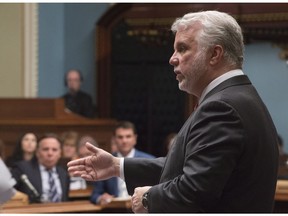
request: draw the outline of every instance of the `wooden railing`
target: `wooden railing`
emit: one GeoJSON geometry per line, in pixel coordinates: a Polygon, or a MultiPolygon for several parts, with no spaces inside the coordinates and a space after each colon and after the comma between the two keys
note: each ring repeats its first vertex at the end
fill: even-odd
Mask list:
{"type": "Polygon", "coordinates": [[[0,101],[0,139],[4,140],[5,148],[5,152],[4,156],[8,157],[11,153],[20,135],[26,132],[33,132],[40,136],[47,132],[52,132],[60,135],[63,132],[72,130],[77,132],[81,135],[87,134],[93,136],[96,140],[101,148],[110,151],[110,140],[113,133],[113,128],[116,122],[114,119],[105,119],[101,118],[89,119],[73,113],[67,110],[64,105],[64,100],[60,98],[54,99],[41,98],[33,99],[11,98],[2,98],[0,101]]]}

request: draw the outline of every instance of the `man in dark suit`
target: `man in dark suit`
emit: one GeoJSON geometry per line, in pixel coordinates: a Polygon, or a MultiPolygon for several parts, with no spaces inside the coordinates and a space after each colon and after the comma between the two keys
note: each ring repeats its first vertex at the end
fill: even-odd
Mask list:
{"type": "MultiPolygon", "coordinates": [[[[114,140],[118,151],[113,153],[114,156],[128,158],[156,158],[152,155],[136,149],[135,147],[137,143],[137,133],[135,125],[131,122],[127,121],[119,121],[114,130],[114,140]]],[[[101,205],[109,203],[114,197],[120,197],[125,198],[129,197],[126,187],[125,182],[121,178],[115,177],[102,181],[98,181],[94,183],[94,187],[90,199],[91,202],[97,204],[101,204],[101,205]]]]}
{"type": "Polygon", "coordinates": [[[54,134],[46,134],[39,139],[37,148],[36,153],[36,157],[29,161],[23,161],[17,162],[11,171],[12,175],[17,182],[15,188],[20,191],[27,194],[31,203],[36,202],[53,202],[68,201],[69,186],[70,182],[70,178],[68,172],[63,168],[57,165],[58,162],[61,156],[61,142],[58,137],[54,134]],[[53,189],[50,181],[53,181],[56,189],[52,192],[53,189]],[[53,195],[55,199],[51,200],[53,195]],[[29,186],[31,183],[32,187],[29,186]],[[51,179],[49,178],[51,174],[51,179]]]}
{"type": "Polygon", "coordinates": [[[179,89],[198,97],[198,107],[189,117],[179,132],[166,158],[160,158],[153,160],[122,158],[113,157],[106,152],[87,144],[87,147],[95,154],[89,158],[73,161],[68,164],[68,169],[72,174],[81,176],[87,180],[99,180],[114,176],[120,176],[125,180],[129,192],[132,196],[132,209],[135,213],[146,212],[154,213],[161,212],[231,212],[237,213],[244,212],[256,213],[265,212],[272,212],[277,178],[278,157],[277,134],[274,124],[267,109],[256,90],[242,70],[244,46],[241,28],[233,17],[225,13],[214,11],[205,11],[186,14],[175,21],[172,26],[172,31],[176,33],[174,44],[174,51],[169,63],[174,66],[174,72],[179,83],[179,89]]]}
{"type": "Polygon", "coordinates": [[[88,118],[93,118],[94,116],[94,108],[92,100],[92,97],[87,93],[81,90],[81,86],[83,81],[83,77],[82,73],[78,70],[74,69],[70,69],[65,75],[65,85],[68,89],[68,92],[64,95],[62,97],[65,101],[65,105],[67,109],[75,113],[88,118]]]}

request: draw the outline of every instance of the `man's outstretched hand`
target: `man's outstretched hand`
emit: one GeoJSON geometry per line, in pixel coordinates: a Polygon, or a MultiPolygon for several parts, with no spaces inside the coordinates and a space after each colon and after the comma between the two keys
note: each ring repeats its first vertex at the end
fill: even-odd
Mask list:
{"type": "Polygon", "coordinates": [[[73,176],[79,176],[88,181],[93,181],[104,180],[115,176],[119,177],[120,175],[120,159],[103,150],[103,149],[98,148],[87,142],[86,145],[87,149],[92,153],[92,155],[84,158],[78,159],[68,162],[67,167],[68,165],[68,172],[73,176]]]}

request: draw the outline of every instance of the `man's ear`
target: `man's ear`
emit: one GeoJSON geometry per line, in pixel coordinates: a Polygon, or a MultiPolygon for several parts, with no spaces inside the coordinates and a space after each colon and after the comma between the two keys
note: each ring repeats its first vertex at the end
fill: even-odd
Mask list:
{"type": "Polygon", "coordinates": [[[211,55],[212,53],[210,60],[210,64],[213,65],[217,64],[220,60],[221,61],[222,58],[224,53],[223,47],[219,45],[216,45],[216,47],[215,45],[211,51],[211,55]]]}

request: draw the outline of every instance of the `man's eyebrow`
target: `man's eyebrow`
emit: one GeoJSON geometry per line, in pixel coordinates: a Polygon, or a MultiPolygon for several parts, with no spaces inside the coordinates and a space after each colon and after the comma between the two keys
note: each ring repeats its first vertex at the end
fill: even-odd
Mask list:
{"type": "Polygon", "coordinates": [[[176,47],[181,46],[188,46],[188,44],[183,41],[178,41],[175,45],[176,47]]]}

